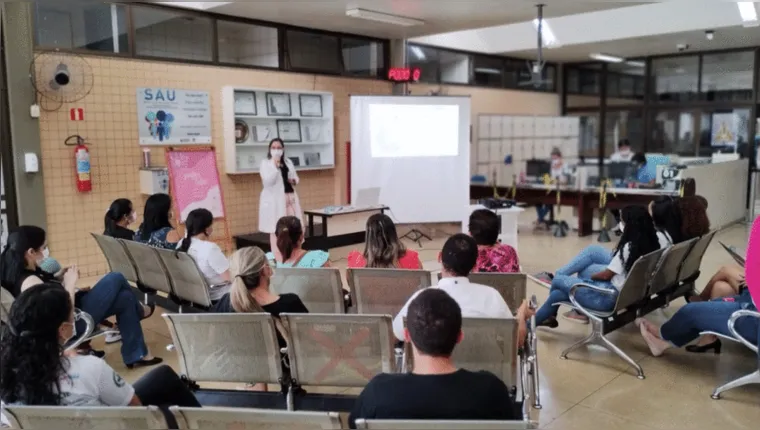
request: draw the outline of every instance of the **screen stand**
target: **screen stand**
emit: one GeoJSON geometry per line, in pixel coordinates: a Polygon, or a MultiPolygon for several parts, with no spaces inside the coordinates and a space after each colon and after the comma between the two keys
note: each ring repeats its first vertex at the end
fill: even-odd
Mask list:
{"type": "Polygon", "coordinates": [[[414,228],[401,237],[404,238],[409,239],[417,243],[420,248],[422,248],[422,242],[421,244],[422,237],[432,242],[432,238],[428,235],[422,232],[418,228],[414,228]]]}

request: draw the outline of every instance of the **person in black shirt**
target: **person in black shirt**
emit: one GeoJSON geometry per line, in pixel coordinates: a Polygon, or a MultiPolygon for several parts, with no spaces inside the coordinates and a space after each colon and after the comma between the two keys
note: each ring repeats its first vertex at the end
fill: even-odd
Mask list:
{"type": "Polygon", "coordinates": [[[462,318],[460,305],[443,290],[430,288],[423,291],[409,304],[405,332],[406,341],[411,343],[413,348],[414,368],[411,374],[380,374],[372,379],[358,398],[349,418],[350,428],[356,428],[356,419],[497,420],[512,420],[521,419],[508,388],[496,375],[485,371],[475,372],[455,368],[451,358],[454,348],[462,339],[462,318]]]}
{"type": "Polygon", "coordinates": [[[133,208],[132,202],[127,199],[121,198],[112,202],[112,203],[105,215],[104,224],[104,235],[120,239],[133,241],[135,233],[126,227],[135,222],[136,222],[136,214],[133,208]]]}

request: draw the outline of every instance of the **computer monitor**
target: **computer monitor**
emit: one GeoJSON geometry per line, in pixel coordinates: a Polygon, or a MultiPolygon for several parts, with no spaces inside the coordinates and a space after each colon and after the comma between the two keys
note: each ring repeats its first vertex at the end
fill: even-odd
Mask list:
{"type": "Polygon", "coordinates": [[[526,176],[534,178],[540,178],[551,173],[551,163],[546,160],[542,160],[532,159],[527,161],[526,172],[526,176]]]}
{"type": "Polygon", "coordinates": [[[633,165],[629,162],[611,162],[604,166],[602,178],[611,180],[616,181],[624,181],[630,179],[634,176],[633,165]]]}

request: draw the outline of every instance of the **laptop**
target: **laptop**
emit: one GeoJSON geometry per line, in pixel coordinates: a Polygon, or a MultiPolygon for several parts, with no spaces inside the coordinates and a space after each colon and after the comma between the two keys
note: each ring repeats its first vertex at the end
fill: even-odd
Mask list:
{"type": "Polygon", "coordinates": [[[356,202],[351,206],[358,207],[367,207],[378,206],[380,203],[380,192],[381,190],[378,186],[373,188],[368,188],[360,189],[357,191],[357,195],[356,202]]]}
{"type": "Polygon", "coordinates": [[[722,242],[719,242],[721,245],[737,263],[743,267],[745,266],[745,258],[736,252],[736,250],[732,247],[727,246],[727,245],[722,242]]]}

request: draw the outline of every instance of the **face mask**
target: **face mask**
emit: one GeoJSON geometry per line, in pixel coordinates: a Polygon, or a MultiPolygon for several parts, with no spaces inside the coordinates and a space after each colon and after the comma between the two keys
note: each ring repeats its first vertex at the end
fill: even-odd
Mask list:
{"type": "Polygon", "coordinates": [[[625,228],[625,224],[622,222],[621,221],[618,225],[618,228],[621,233],[623,233],[625,228]]]}
{"type": "Polygon", "coordinates": [[[275,149],[271,150],[271,155],[275,158],[281,158],[283,154],[283,150],[281,149],[275,149]]]}
{"type": "Polygon", "coordinates": [[[129,217],[128,219],[128,223],[131,224],[135,223],[137,220],[137,216],[135,212],[132,212],[129,217]]]}
{"type": "Polygon", "coordinates": [[[50,252],[49,254],[49,250],[46,246],[42,251],[41,254],[41,258],[36,259],[36,261],[38,265],[46,259],[49,258],[50,252]]]}
{"type": "Polygon", "coordinates": [[[624,155],[626,155],[630,153],[630,149],[621,149],[619,152],[624,155]]]}
{"type": "Polygon", "coordinates": [[[561,164],[562,163],[561,159],[552,159],[552,163],[551,161],[552,166],[556,166],[555,167],[561,164]]]}

